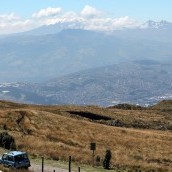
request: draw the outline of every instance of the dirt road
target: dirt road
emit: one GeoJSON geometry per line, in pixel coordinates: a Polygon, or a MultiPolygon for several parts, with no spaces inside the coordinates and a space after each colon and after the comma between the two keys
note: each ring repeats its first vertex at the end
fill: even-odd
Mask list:
{"type": "MultiPolygon", "coordinates": [[[[46,164],[44,168],[44,172],[54,172],[55,169],[55,172],[68,172],[68,170],[57,167],[56,167],[49,165],[46,164]]],[[[31,167],[29,167],[29,171],[30,170],[34,172],[41,172],[42,171],[42,167],[40,163],[40,165],[36,164],[33,162],[31,162],[31,167]]]]}
{"type": "MultiPolygon", "coordinates": [[[[68,172],[68,170],[63,169],[55,167],[47,166],[45,167],[44,168],[44,172],[54,172],[55,169],[55,172],[68,172]]],[[[29,170],[36,172],[41,172],[42,170],[41,166],[39,165],[33,164],[32,167],[29,168],[29,170]]]]}

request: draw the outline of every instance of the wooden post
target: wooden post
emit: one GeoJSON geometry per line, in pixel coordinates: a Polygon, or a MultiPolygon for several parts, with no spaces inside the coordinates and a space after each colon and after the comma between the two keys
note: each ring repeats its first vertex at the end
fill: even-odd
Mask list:
{"type": "Polygon", "coordinates": [[[55,170],[52,171],[55,172],[55,170]]]}
{"type": "Polygon", "coordinates": [[[44,172],[44,157],[42,157],[42,172],[44,172]]]}
{"type": "Polygon", "coordinates": [[[92,163],[93,168],[94,166],[94,157],[95,153],[94,155],[94,149],[93,152],[92,157],[93,155],[92,160],[93,165],[92,163]]]}
{"type": "Polygon", "coordinates": [[[94,159],[96,147],[96,143],[90,143],[90,150],[92,150],[93,151],[92,156],[92,165],[94,168],[94,159]]]}
{"type": "Polygon", "coordinates": [[[69,156],[69,172],[71,172],[71,156],[69,156]]]}
{"type": "Polygon", "coordinates": [[[78,172],[80,172],[80,167],[78,167],[78,172]]]}

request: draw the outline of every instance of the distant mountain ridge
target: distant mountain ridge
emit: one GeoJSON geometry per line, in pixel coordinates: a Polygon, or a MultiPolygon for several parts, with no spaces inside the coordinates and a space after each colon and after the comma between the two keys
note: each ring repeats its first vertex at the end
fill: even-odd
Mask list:
{"type": "Polygon", "coordinates": [[[171,70],[172,58],[172,23],[165,21],[156,22],[152,21],[148,21],[140,27],[131,29],[126,28],[121,30],[116,30],[108,33],[79,29],[70,29],[66,26],[56,24],[56,25],[45,26],[28,32],[0,37],[0,57],[1,61],[0,66],[0,99],[12,100],[22,102],[26,102],[40,104],[93,104],[105,106],[112,105],[118,103],[131,103],[143,105],[152,104],[164,99],[172,98],[171,87],[172,80],[171,78],[172,74],[171,70]]]}
{"type": "Polygon", "coordinates": [[[3,96],[11,100],[17,100],[21,102],[24,102],[40,104],[67,104],[90,105],[94,105],[107,106],[122,103],[136,104],[144,106],[151,105],[160,101],[164,99],[172,99],[172,64],[162,63],[155,61],[143,60],[145,61],[137,61],[130,63],[122,63],[110,66],[102,67],[94,69],[90,69],[82,72],[79,72],[54,79],[41,84],[18,84],[18,87],[12,84],[5,85],[4,87],[0,86],[1,97],[3,96]]]}
{"type": "Polygon", "coordinates": [[[79,29],[70,29],[64,30],[56,34],[42,35],[16,35],[0,38],[0,56],[1,60],[0,67],[0,82],[13,82],[18,81],[20,82],[25,81],[38,82],[42,81],[87,69],[112,65],[121,62],[129,62],[135,60],[147,59],[161,61],[172,61],[172,30],[170,29],[165,30],[161,29],[129,29],[117,31],[109,34],[79,29]]]}
{"type": "MultiPolygon", "coordinates": [[[[82,24],[78,22],[77,24],[73,25],[73,28],[71,22],[63,23],[59,22],[59,23],[47,25],[44,25],[35,29],[25,32],[24,32],[20,34],[31,35],[39,35],[52,34],[56,34],[62,31],[62,30],[75,29],[85,30],[82,24]]],[[[165,20],[162,20],[157,22],[152,20],[148,20],[148,21],[144,23],[139,25],[136,27],[130,29],[123,27],[125,28],[114,29],[114,31],[123,30],[127,30],[144,29],[171,29],[172,27],[172,23],[165,20]]],[[[89,30],[92,31],[97,31],[95,30],[89,30]]],[[[110,32],[108,31],[104,31],[105,32],[110,32]]],[[[99,31],[99,32],[103,32],[103,31],[99,31]]]]}
{"type": "Polygon", "coordinates": [[[158,22],[156,22],[152,20],[148,20],[148,21],[141,25],[141,28],[152,29],[171,29],[172,27],[172,23],[164,20],[162,20],[158,22]]]}

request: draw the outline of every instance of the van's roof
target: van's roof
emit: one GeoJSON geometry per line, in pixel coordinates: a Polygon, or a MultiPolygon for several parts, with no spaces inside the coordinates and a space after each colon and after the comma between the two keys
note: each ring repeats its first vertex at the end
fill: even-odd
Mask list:
{"type": "Polygon", "coordinates": [[[14,156],[24,154],[26,154],[26,152],[18,151],[13,151],[6,153],[6,154],[14,156]]]}

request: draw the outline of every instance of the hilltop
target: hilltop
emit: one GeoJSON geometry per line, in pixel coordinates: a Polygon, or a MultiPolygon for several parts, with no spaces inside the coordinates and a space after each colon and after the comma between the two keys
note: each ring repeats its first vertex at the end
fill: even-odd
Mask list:
{"type": "MultiPolygon", "coordinates": [[[[103,108],[96,106],[48,106],[34,105],[20,104],[4,101],[0,101],[0,121],[1,131],[6,131],[12,135],[15,138],[18,149],[27,151],[31,155],[36,157],[43,156],[50,159],[61,160],[66,160],[70,154],[75,162],[90,164],[91,162],[91,151],[89,150],[90,142],[97,142],[96,157],[100,156],[101,161],[107,148],[112,151],[112,168],[129,169],[141,168],[145,170],[156,169],[160,171],[168,171],[172,170],[172,156],[171,152],[172,136],[171,132],[172,128],[172,110],[165,111],[166,106],[163,106],[164,102],[160,103],[164,110],[157,108],[158,104],[152,107],[134,110],[118,109],[118,107],[103,108]]],[[[172,108],[172,101],[167,101],[169,106],[172,108]]],[[[96,162],[98,166],[102,162],[96,162]]]]}

